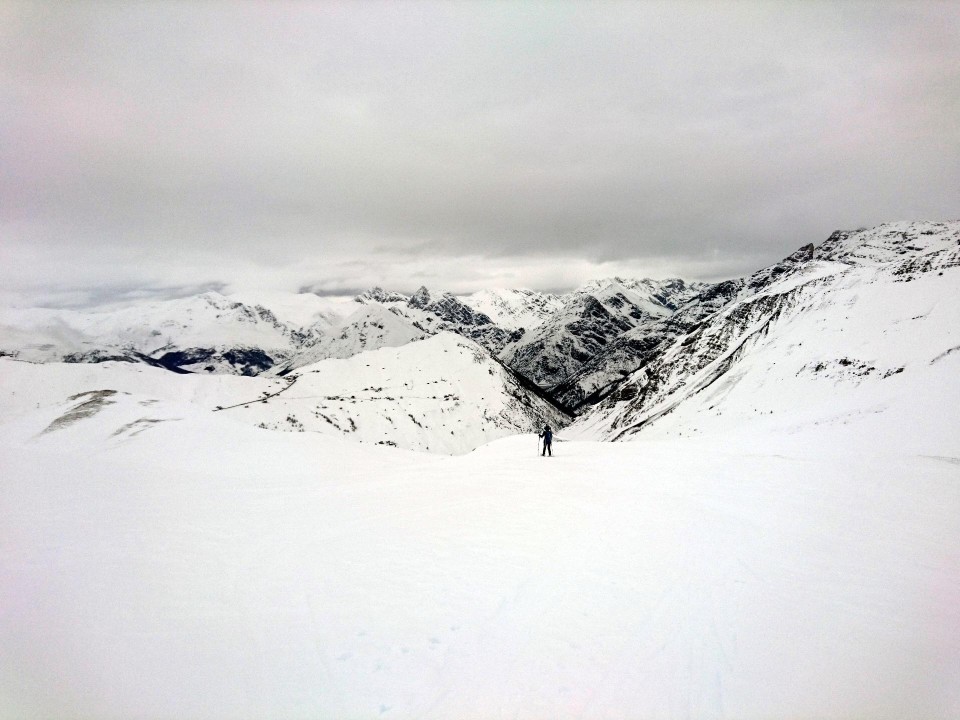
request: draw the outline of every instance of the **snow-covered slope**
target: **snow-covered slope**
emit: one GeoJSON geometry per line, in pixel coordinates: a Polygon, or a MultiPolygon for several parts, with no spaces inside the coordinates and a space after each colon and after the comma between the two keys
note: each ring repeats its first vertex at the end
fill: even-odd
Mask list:
{"type": "Polygon", "coordinates": [[[752,296],[764,289],[769,283],[785,274],[790,274],[797,266],[812,258],[813,245],[801,249],[773,265],[744,278],[730,280],[711,285],[700,283],[685,285],[680,281],[675,281],[683,288],[696,292],[692,296],[686,293],[674,296],[679,305],[670,302],[671,314],[662,313],[649,319],[642,320],[634,327],[605,344],[550,390],[556,400],[575,410],[594,404],[612,392],[626,376],[654,360],[680,336],[701,325],[703,321],[739,299],[752,296]]]}
{"type": "Polygon", "coordinates": [[[416,293],[405,301],[399,303],[388,294],[382,304],[414,326],[424,332],[430,334],[447,331],[455,333],[476,342],[494,354],[498,354],[510,339],[511,335],[482,312],[478,312],[450,293],[432,293],[425,287],[421,287],[416,293]]]}
{"type": "MultiPolygon", "coordinates": [[[[184,390],[266,382],[259,378],[175,376],[144,366],[35,366],[4,360],[1,383],[15,364],[49,381],[5,386],[0,408],[0,716],[18,718],[150,717],[159,719],[260,717],[457,718],[902,718],[951,719],[960,715],[960,526],[960,454],[956,418],[927,414],[928,396],[903,397],[910,423],[883,413],[849,419],[864,429],[881,422],[887,432],[838,436],[807,424],[753,426],[754,432],[645,439],[627,443],[558,442],[552,460],[535,456],[533,435],[500,440],[464,457],[437,457],[306,433],[275,433],[252,428],[239,411],[211,413],[184,390]],[[119,373],[177,379],[185,396],[159,400],[113,384],[119,373]],[[65,373],[97,373],[86,395],[47,406],[45,393],[67,389],[65,373]]],[[[956,395],[957,351],[929,365],[956,395]]]]}
{"type": "Polygon", "coordinates": [[[705,283],[693,282],[689,283],[679,278],[672,278],[661,280],[613,277],[590,281],[573,292],[593,295],[597,297],[619,293],[624,294],[648,316],[659,317],[667,316],[708,287],[705,283]]]}
{"type": "Polygon", "coordinates": [[[501,327],[507,330],[515,330],[524,329],[529,331],[546,321],[563,307],[562,296],[525,289],[480,290],[472,294],[458,297],[462,302],[480,313],[484,314],[501,327]]]}
{"type": "Polygon", "coordinates": [[[723,307],[673,341],[577,423],[575,433],[592,437],[622,438],[656,425],[688,433],[722,424],[743,427],[774,422],[781,431],[801,424],[822,425],[836,432],[858,415],[885,414],[905,420],[904,397],[926,392],[931,415],[944,418],[933,426],[953,432],[957,417],[944,409],[958,393],[951,357],[960,347],[960,223],[914,223],[889,225],[855,233],[836,233],[818,249],[810,247],[741,283],[723,307]]]}
{"type": "MultiPolygon", "coordinates": [[[[253,352],[267,356],[271,363],[288,355],[291,349],[310,340],[308,336],[281,322],[265,307],[244,305],[213,291],[188,298],[139,305],[103,312],[42,309],[3,309],[0,313],[0,352],[23,359],[37,361],[60,360],[67,356],[79,362],[105,355],[110,356],[132,350],[162,361],[166,353],[186,353],[183,365],[214,364],[218,370],[230,364],[223,354],[253,352]]],[[[235,372],[252,369],[250,365],[241,362],[235,372]]],[[[169,364],[176,365],[178,361],[168,359],[169,364]]]]}
{"type": "Polygon", "coordinates": [[[557,429],[569,423],[568,417],[522,384],[521,380],[475,343],[451,333],[444,332],[420,342],[358,354],[342,360],[326,360],[298,369],[286,378],[292,382],[285,392],[264,402],[260,401],[225,410],[270,429],[343,434],[362,442],[392,445],[402,448],[454,454],[466,452],[492,440],[512,434],[535,431],[547,422],[557,429]]]}
{"type": "Polygon", "coordinates": [[[356,310],[352,297],[322,297],[312,293],[292,293],[276,291],[245,291],[229,295],[229,299],[251,306],[259,306],[267,308],[281,321],[295,328],[309,328],[313,326],[328,327],[338,324],[356,310]]]}
{"type": "Polygon", "coordinates": [[[330,358],[347,358],[362,352],[388,347],[397,347],[423,339],[431,334],[416,326],[401,314],[376,303],[352,303],[353,312],[338,323],[325,329],[319,339],[308,346],[291,354],[290,358],[275,369],[274,373],[285,374],[297,368],[330,358]]]}
{"type": "MultiPolygon", "coordinates": [[[[158,402],[195,404],[207,412],[218,411],[261,429],[343,435],[355,441],[442,453],[464,453],[494,439],[538,429],[546,422],[559,429],[569,422],[568,418],[475,343],[450,333],[442,333],[421,342],[356,354],[345,360],[329,359],[299,369],[281,379],[269,377],[244,378],[225,375],[175,375],[158,368],[110,361],[99,364],[33,364],[0,357],[0,398],[8,415],[45,408],[48,424],[84,405],[90,393],[108,393],[110,405],[122,397],[135,398],[147,408],[158,402]]],[[[144,409],[136,422],[151,423],[153,409],[144,409]]]]}

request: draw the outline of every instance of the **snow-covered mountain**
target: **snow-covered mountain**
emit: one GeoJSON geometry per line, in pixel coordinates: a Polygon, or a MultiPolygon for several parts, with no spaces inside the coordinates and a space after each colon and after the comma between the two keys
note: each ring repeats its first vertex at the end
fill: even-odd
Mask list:
{"type": "Polygon", "coordinates": [[[423,341],[356,354],[344,359],[328,359],[300,368],[285,378],[289,383],[283,393],[269,399],[235,406],[228,411],[270,429],[342,434],[362,442],[392,445],[402,448],[454,454],[466,452],[499,437],[537,431],[546,422],[558,429],[566,425],[570,418],[475,343],[453,333],[443,332],[423,341]]]}
{"type": "MultiPolygon", "coordinates": [[[[567,294],[556,295],[525,290],[484,291],[461,297],[423,287],[410,296],[376,287],[350,300],[292,293],[246,294],[228,298],[217,293],[108,311],[13,309],[0,310],[0,353],[34,361],[101,362],[107,360],[152,364],[187,372],[282,375],[325,359],[343,358],[384,347],[398,347],[447,331],[476,342],[512,369],[548,392],[557,403],[582,413],[600,401],[638,384],[624,379],[642,368],[653,377],[647,394],[664,382],[655,367],[668,361],[675,380],[662,385],[668,395],[687,381],[688,370],[710,356],[697,350],[692,334],[710,335],[705,328],[732,316],[734,306],[753,303],[811,268],[836,266],[886,269],[887,282],[951,269],[955,251],[949,243],[957,223],[898,223],[855,232],[837,232],[819,247],[807,245],[782,261],[746,277],[709,285],[672,279],[662,281],[610,278],[593,281],[567,294]],[[692,364],[687,355],[701,358],[692,364]]],[[[847,273],[843,282],[876,282],[847,273]]],[[[731,339],[740,332],[731,321],[727,326],[731,339]]],[[[726,342],[712,338],[713,348],[726,347],[726,342]]]]}
{"type": "Polygon", "coordinates": [[[465,453],[489,441],[509,435],[536,431],[546,422],[559,429],[567,424],[571,418],[477,344],[452,333],[442,332],[421,342],[357,353],[346,359],[328,359],[300,368],[282,378],[200,374],[175,375],[162,368],[107,360],[97,364],[30,363],[0,357],[0,402],[9,416],[44,407],[48,425],[53,428],[85,418],[91,398],[97,398],[93,408],[122,402],[133,412],[141,406],[140,416],[123,420],[139,428],[149,426],[156,418],[156,403],[191,403],[206,412],[219,411],[235,420],[267,430],[344,435],[355,441],[449,454],[465,453]]]}
{"type": "Polygon", "coordinates": [[[432,293],[425,287],[421,287],[415,294],[403,301],[388,299],[381,302],[395,313],[423,332],[430,334],[446,331],[457,333],[478,343],[494,354],[498,354],[510,339],[511,334],[491,320],[488,316],[475,310],[450,293],[432,293]]]}
{"type": "Polygon", "coordinates": [[[671,315],[678,307],[707,286],[675,279],[660,281],[611,278],[594,282],[565,295],[554,295],[524,290],[478,292],[468,296],[457,297],[449,293],[433,293],[424,286],[410,297],[376,288],[358,297],[358,302],[383,305],[423,332],[451,331],[474,340],[499,357],[509,366],[546,389],[561,383],[606,344],[630,329],[671,315]]]}
{"type": "Polygon", "coordinates": [[[522,330],[530,331],[546,321],[563,308],[564,301],[561,296],[524,289],[501,289],[497,290],[482,290],[469,295],[460,296],[459,300],[476,311],[484,314],[501,327],[509,331],[522,330]]]}
{"type": "Polygon", "coordinates": [[[625,438],[658,425],[679,432],[698,432],[720,423],[747,427],[756,423],[788,426],[820,423],[837,433],[856,415],[890,413],[910,422],[900,407],[909,394],[926,393],[930,413],[936,416],[957,390],[949,357],[960,352],[960,222],[946,223],[894,223],[863,231],[835,233],[819,247],[807,246],[780,263],[728,286],[719,297],[720,309],[692,324],[681,309],[673,318],[686,326],[686,333],[665,341],[652,358],[577,422],[577,433],[590,437],[625,438]]]}
{"type": "Polygon", "coordinates": [[[268,309],[259,305],[249,306],[215,292],[209,292],[193,297],[138,305],[105,312],[44,309],[3,309],[0,313],[0,353],[34,361],[63,360],[78,362],[97,362],[106,357],[125,357],[132,362],[145,355],[167,366],[199,371],[257,374],[290,354],[292,349],[315,340],[314,334],[283,323],[268,309]]]}
{"type": "MultiPolygon", "coordinates": [[[[634,328],[648,325],[673,314],[676,308],[686,302],[705,286],[701,284],[688,285],[681,280],[651,281],[634,281],[627,286],[622,279],[614,278],[589,284],[565,296],[563,307],[550,318],[506,347],[501,356],[506,363],[548,390],[564,384],[587,362],[615,340],[634,328]]],[[[582,399],[569,394],[565,398],[566,404],[571,405],[582,399]]]]}
{"type": "Polygon", "coordinates": [[[388,347],[397,347],[426,338],[430,335],[405,317],[386,306],[376,303],[351,303],[353,312],[335,324],[317,332],[319,339],[291,355],[287,361],[277,366],[274,373],[285,374],[297,368],[327,359],[338,359],[347,358],[362,352],[388,347]]]}
{"type": "Polygon", "coordinates": [[[599,297],[610,294],[623,293],[648,316],[665,317],[710,285],[698,282],[687,282],[678,278],[659,280],[612,277],[590,281],[573,292],[576,294],[589,294],[599,297]]]}
{"type": "Polygon", "coordinates": [[[353,313],[341,318],[338,323],[311,329],[319,338],[308,346],[292,354],[279,371],[284,372],[325,359],[334,358],[347,358],[357,353],[384,347],[396,347],[444,332],[451,332],[477,342],[496,355],[512,336],[485,315],[474,310],[449,292],[433,296],[425,286],[409,297],[399,293],[388,292],[378,287],[354,297],[353,313]]]}
{"type": "Polygon", "coordinates": [[[256,292],[248,291],[231,294],[227,298],[250,306],[259,306],[267,308],[282,322],[293,328],[309,328],[315,326],[322,328],[330,327],[338,324],[356,310],[352,297],[322,297],[312,293],[294,293],[262,290],[256,292]]]}
{"type": "Polygon", "coordinates": [[[674,313],[663,313],[649,321],[640,323],[601,348],[551,390],[553,396],[568,407],[575,409],[594,404],[614,390],[623,379],[658,356],[669,344],[739,297],[747,297],[759,291],[770,278],[789,271],[796,263],[809,258],[813,245],[800,250],[785,259],[746,278],[734,279],[711,285],[699,283],[686,286],[694,294],[677,297],[674,313]]]}
{"type": "MultiPolygon", "coordinates": [[[[395,347],[446,331],[472,340],[545,389],[568,379],[583,363],[628,330],[668,316],[698,287],[679,280],[656,281],[613,278],[592,283],[563,296],[524,290],[484,291],[461,297],[423,287],[410,296],[376,287],[353,298],[325,298],[310,294],[270,292],[240,293],[228,297],[212,291],[193,297],[106,310],[7,309],[0,311],[0,353],[36,361],[99,362],[111,360],[157,364],[175,371],[253,375],[285,373],[323,359],[342,358],[382,347],[395,347]]],[[[563,393],[564,403],[577,405],[583,398],[583,392],[563,393]]]]}

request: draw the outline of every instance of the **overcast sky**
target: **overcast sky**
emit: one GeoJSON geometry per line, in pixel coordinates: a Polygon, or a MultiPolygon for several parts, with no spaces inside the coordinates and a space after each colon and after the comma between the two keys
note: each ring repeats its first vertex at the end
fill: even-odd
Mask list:
{"type": "Polygon", "coordinates": [[[201,288],[260,288],[349,293],[377,284],[404,292],[425,285],[464,293],[482,287],[568,288],[610,274],[712,280],[749,273],[834,230],[904,219],[950,219],[960,217],[960,3],[598,3],[70,2],[0,3],[0,279],[4,301],[87,304],[127,297],[177,295],[201,288]]]}

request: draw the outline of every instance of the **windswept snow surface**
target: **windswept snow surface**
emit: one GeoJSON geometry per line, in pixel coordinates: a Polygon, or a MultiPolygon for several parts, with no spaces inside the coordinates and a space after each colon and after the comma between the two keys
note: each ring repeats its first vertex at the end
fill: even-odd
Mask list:
{"type": "MultiPolygon", "coordinates": [[[[555,442],[555,458],[539,458],[533,434],[499,440],[464,456],[444,457],[359,444],[311,433],[274,433],[255,429],[231,413],[210,413],[189,397],[152,398],[133,386],[111,387],[109,366],[76,398],[34,403],[34,396],[54,398],[62,365],[42,365],[36,387],[5,387],[0,419],[0,717],[21,718],[499,718],[955,718],[960,716],[960,452],[956,434],[942,434],[920,454],[860,433],[831,444],[829,435],[726,434],[617,443],[555,442]]],[[[202,381],[246,382],[249,378],[182,378],[204,393],[202,381]]],[[[918,415],[903,435],[930,430],[918,415]]],[[[936,368],[960,360],[956,351],[935,362],[936,368]]]]}

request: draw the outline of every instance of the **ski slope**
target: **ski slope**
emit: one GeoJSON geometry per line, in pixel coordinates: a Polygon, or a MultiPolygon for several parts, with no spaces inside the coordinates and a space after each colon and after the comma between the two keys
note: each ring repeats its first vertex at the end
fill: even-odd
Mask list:
{"type": "Polygon", "coordinates": [[[716,434],[618,443],[556,442],[554,458],[539,458],[532,434],[503,439],[463,456],[446,457],[366,445],[311,433],[266,433],[227,413],[211,413],[187,398],[146,398],[131,387],[112,396],[79,398],[88,412],[65,412],[66,406],[4,399],[0,431],[0,717],[290,718],[295,717],[406,718],[851,718],[955,718],[960,712],[960,451],[954,434],[916,454],[868,437],[825,445],[824,436],[716,434]]]}

